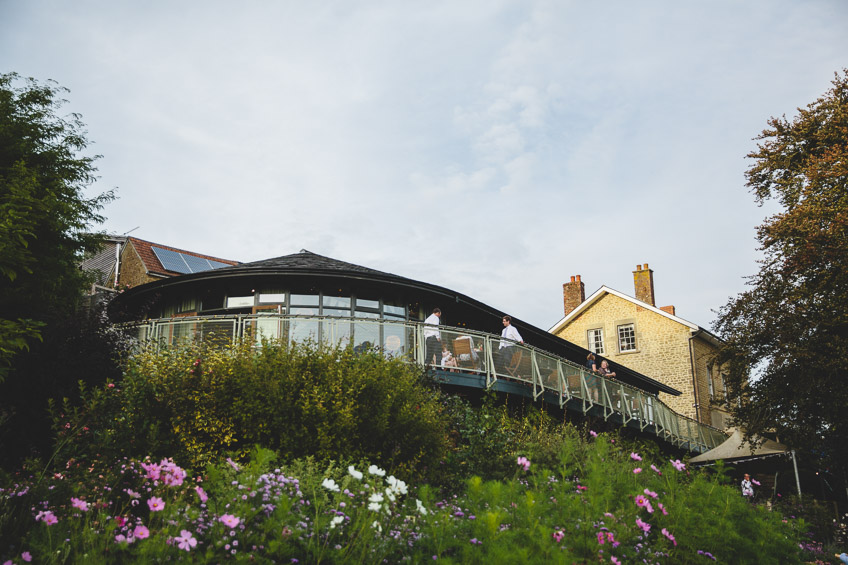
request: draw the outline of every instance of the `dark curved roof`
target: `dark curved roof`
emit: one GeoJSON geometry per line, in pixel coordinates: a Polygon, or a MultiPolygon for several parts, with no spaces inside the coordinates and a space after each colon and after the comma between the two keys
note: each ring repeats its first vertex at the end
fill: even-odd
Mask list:
{"type": "MultiPolygon", "coordinates": [[[[319,255],[303,249],[298,253],[155,281],[128,290],[114,299],[113,305],[123,305],[141,300],[146,296],[153,296],[168,288],[193,284],[199,281],[221,281],[246,277],[274,275],[289,275],[301,277],[313,275],[336,277],[348,280],[355,279],[406,287],[440,296],[445,305],[449,303],[459,304],[498,320],[506,314],[470,297],[443,287],[319,255]]],[[[582,366],[589,351],[563,339],[512,316],[513,324],[517,327],[527,343],[559,355],[582,366]]],[[[619,380],[649,391],[680,395],[679,391],[633,370],[608,360],[612,369],[617,373],[619,380]]]]}

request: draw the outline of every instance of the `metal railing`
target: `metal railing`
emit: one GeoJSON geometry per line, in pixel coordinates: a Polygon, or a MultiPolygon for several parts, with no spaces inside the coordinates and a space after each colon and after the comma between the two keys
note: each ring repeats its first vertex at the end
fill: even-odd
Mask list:
{"type": "Polygon", "coordinates": [[[476,374],[483,378],[487,389],[504,382],[519,383],[529,387],[532,398],[555,402],[561,407],[595,413],[607,420],[612,417],[624,424],[658,436],[679,447],[698,452],[704,452],[722,443],[727,437],[724,432],[674,412],[656,396],[621,382],[594,374],[577,364],[529,345],[512,342],[497,335],[464,329],[374,318],[349,318],[266,314],[173,318],[148,320],[130,325],[139,340],[171,346],[185,340],[202,340],[225,344],[238,339],[275,340],[285,343],[308,341],[357,349],[379,348],[385,355],[432,366],[446,372],[476,374]],[[439,340],[428,343],[426,337],[437,332],[439,340]]]}

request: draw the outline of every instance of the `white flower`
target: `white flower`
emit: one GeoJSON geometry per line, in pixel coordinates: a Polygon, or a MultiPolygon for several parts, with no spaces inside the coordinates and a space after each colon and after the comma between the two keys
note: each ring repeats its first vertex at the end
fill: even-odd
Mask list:
{"type": "Polygon", "coordinates": [[[404,481],[397,479],[393,476],[388,476],[387,481],[395,494],[407,494],[408,491],[406,483],[404,481]]]}
{"type": "Polygon", "coordinates": [[[379,468],[375,465],[370,465],[368,471],[371,475],[376,475],[381,477],[385,476],[385,470],[379,468]]]}
{"type": "Polygon", "coordinates": [[[331,520],[330,527],[332,529],[343,522],[344,522],[344,517],[342,516],[336,516],[331,520]]]}
{"type": "Polygon", "coordinates": [[[334,492],[339,492],[340,488],[335,482],[334,480],[329,478],[325,478],[322,483],[322,486],[327,489],[334,492]]]}
{"type": "Polygon", "coordinates": [[[390,500],[388,501],[394,502],[396,499],[394,494],[391,488],[387,487],[385,490],[386,497],[390,500]]]}
{"type": "Polygon", "coordinates": [[[379,511],[381,507],[380,503],[373,502],[368,505],[369,510],[375,511],[379,511]]]}
{"type": "Polygon", "coordinates": [[[419,512],[423,515],[427,515],[428,511],[427,510],[419,499],[416,499],[416,507],[419,512]]]}
{"type": "Polygon", "coordinates": [[[383,497],[381,493],[374,493],[369,497],[369,501],[379,503],[383,502],[383,497]]]}
{"type": "Polygon", "coordinates": [[[358,480],[362,480],[363,476],[363,472],[357,471],[352,465],[348,467],[348,471],[351,476],[358,480]]]}
{"type": "Polygon", "coordinates": [[[382,532],[382,528],[378,521],[375,520],[372,524],[372,528],[377,529],[378,532],[382,532]]]}

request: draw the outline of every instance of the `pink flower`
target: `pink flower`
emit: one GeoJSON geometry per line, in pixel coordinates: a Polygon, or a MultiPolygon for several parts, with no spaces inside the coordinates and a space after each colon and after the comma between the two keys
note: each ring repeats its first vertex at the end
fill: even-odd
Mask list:
{"type": "Polygon", "coordinates": [[[662,503],[658,503],[658,506],[664,515],[668,515],[668,512],[662,503]]]}
{"type": "Polygon", "coordinates": [[[517,464],[521,467],[523,467],[524,471],[528,471],[530,467],[531,464],[529,460],[525,457],[522,456],[517,458],[517,464]]]}
{"type": "Polygon", "coordinates": [[[642,461],[642,460],[641,456],[634,452],[631,452],[630,456],[632,460],[637,461],[642,461]]]}
{"type": "Polygon", "coordinates": [[[611,556],[610,559],[611,563],[612,563],[615,565],[621,565],[621,563],[615,556],[611,556]]]}
{"type": "Polygon", "coordinates": [[[107,383],[107,388],[111,388],[109,389],[115,388],[115,384],[113,383],[109,383],[108,385],[107,383]]]}
{"type": "Polygon", "coordinates": [[[168,486],[181,486],[187,475],[185,471],[171,461],[167,460],[163,460],[160,465],[160,467],[164,484],[168,486]]]}
{"type": "Polygon", "coordinates": [[[640,507],[645,507],[648,503],[647,499],[642,495],[637,495],[635,498],[635,503],[640,507]]]}
{"type": "Polygon", "coordinates": [[[682,463],[679,459],[677,460],[670,461],[675,469],[679,471],[684,471],[685,469],[685,465],[686,464],[682,463]]]}
{"type": "Polygon", "coordinates": [[[24,551],[21,555],[22,560],[26,562],[31,562],[32,560],[32,556],[29,551],[24,551]]]}
{"type": "Polygon", "coordinates": [[[58,523],[58,520],[54,514],[50,511],[41,511],[35,516],[36,521],[41,521],[49,526],[58,523]]]}
{"type": "Polygon", "coordinates": [[[753,485],[760,486],[761,484],[761,483],[755,479],[752,479],[751,481],[753,485]]]}
{"type": "Polygon", "coordinates": [[[220,517],[219,520],[221,522],[226,526],[231,529],[237,527],[240,522],[240,519],[230,514],[225,514],[220,517]]]}
{"type": "Polygon", "coordinates": [[[649,490],[648,488],[644,489],[644,494],[651,497],[655,499],[658,497],[657,493],[649,490]]]}
{"type": "Polygon", "coordinates": [[[138,525],[134,528],[133,533],[134,537],[141,539],[145,539],[149,537],[150,533],[148,528],[143,525],[138,525]]]}
{"type": "Polygon", "coordinates": [[[563,530],[557,530],[553,532],[552,536],[554,540],[558,543],[561,542],[565,535],[563,530]]]}
{"type": "Polygon", "coordinates": [[[599,545],[603,545],[605,542],[604,532],[598,532],[597,535],[597,540],[599,545]]]}
{"type": "Polygon", "coordinates": [[[662,534],[671,541],[672,541],[675,546],[677,545],[675,538],[665,527],[661,531],[662,534]]]}
{"type": "Polygon", "coordinates": [[[164,501],[159,497],[151,497],[147,502],[149,508],[151,512],[160,511],[164,509],[165,505],[164,501]]]}
{"type": "Polygon", "coordinates": [[[173,539],[178,543],[179,550],[180,549],[187,551],[187,552],[197,545],[197,540],[193,537],[191,532],[187,530],[181,530],[181,536],[173,539]]]}
{"type": "Polygon", "coordinates": [[[633,469],[633,473],[636,474],[637,474],[641,473],[642,469],[637,467],[638,468],[633,469]]]}
{"type": "Polygon", "coordinates": [[[160,478],[160,474],[161,470],[159,465],[154,463],[146,464],[148,463],[141,463],[141,467],[146,471],[146,478],[149,478],[153,480],[157,480],[160,478]]]}
{"type": "Polygon", "coordinates": [[[72,497],[71,499],[72,507],[76,508],[84,512],[88,510],[88,505],[85,501],[78,498],[72,497]]]}
{"type": "Polygon", "coordinates": [[[642,521],[641,519],[637,517],[636,520],[636,525],[643,530],[644,533],[648,534],[651,528],[651,525],[647,523],[642,521]]]}
{"type": "Polygon", "coordinates": [[[237,464],[232,459],[228,457],[226,460],[226,461],[230,467],[234,469],[235,471],[239,471],[239,468],[237,464]]]}
{"type": "Polygon", "coordinates": [[[591,430],[590,429],[589,435],[594,438],[598,437],[598,435],[595,431],[591,430]]]}
{"type": "Polygon", "coordinates": [[[651,467],[651,469],[657,473],[657,474],[662,475],[662,473],[656,466],[652,464],[651,467]]]}
{"type": "Polygon", "coordinates": [[[200,486],[195,486],[195,490],[201,502],[202,503],[203,503],[207,502],[208,498],[208,496],[205,492],[200,486]]]}

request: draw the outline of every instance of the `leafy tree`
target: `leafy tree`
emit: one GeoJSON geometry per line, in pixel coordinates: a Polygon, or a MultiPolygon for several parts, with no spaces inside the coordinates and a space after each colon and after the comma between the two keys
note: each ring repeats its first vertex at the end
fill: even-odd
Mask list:
{"type": "Polygon", "coordinates": [[[58,112],[65,102],[60,97],[66,90],[51,82],[40,84],[32,79],[23,80],[15,73],[0,75],[0,383],[7,377],[13,356],[36,342],[45,324],[69,316],[77,305],[86,281],[78,266],[84,251],[93,249],[98,242],[98,237],[85,233],[91,225],[103,221],[98,212],[113,196],[111,191],[89,199],[83,192],[95,179],[94,156],[81,155],[88,143],[80,115],[61,116],[58,112]]]}
{"type": "Polygon", "coordinates": [[[755,161],[745,176],[758,205],[773,199],[783,208],[768,218],[758,227],[757,236],[763,256],[758,273],[748,278],[750,289],[733,298],[720,311],[714,327],[728,343],[721,355],[733,365],[728,381],[734,418],[751,434],[776,430],[781,440],[845,477],[848,466],[848,343],[848,150],[848,69],[836,74],[831,89],[789,121],[785,116],[768,120],[768,126],[757,138],[758,148],[747,156],[755,161]]]}

